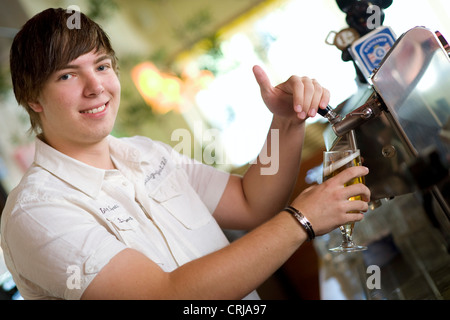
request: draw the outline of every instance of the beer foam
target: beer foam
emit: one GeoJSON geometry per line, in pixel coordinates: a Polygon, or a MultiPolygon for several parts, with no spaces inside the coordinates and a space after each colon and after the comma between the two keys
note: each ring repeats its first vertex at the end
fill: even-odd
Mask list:
{"type": "Polygon", "coordinates": [[[350,162],[359,156],[360,156],[360,150],[356,150],[355,152],[346,157],[328,165],[329,166],[324,167],[323,172],[324,170],[324,177],[326,177],[330,175],[333,172],[337,170],[346,164],[350,162]]]}

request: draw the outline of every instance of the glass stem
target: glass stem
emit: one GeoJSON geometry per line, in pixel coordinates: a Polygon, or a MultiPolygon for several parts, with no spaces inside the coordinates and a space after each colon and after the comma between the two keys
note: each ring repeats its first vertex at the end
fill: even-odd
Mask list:
{"type": "Polygon", "coordinates": [[[352,227],[349,225],[344,225],[346,226],[341,226],[340,229],[343,239],[342,247],[350,247],[354,245],[353,243],[352,236],[352,227]]]}

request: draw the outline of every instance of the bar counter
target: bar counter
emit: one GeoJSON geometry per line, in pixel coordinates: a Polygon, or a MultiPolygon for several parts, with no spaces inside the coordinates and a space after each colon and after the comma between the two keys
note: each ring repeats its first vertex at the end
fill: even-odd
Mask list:
{"type": "Polygon", "coordinates": [[[318,238],[313,242],[319,257],[319,267],[321,299],[330,300],[342,299],[349,300],[421,300],[426,299],[437,300],[450,300],[450,256],[444,235],[435,227],[424,209],[423,204],[429,202],[419,194],[414,193],[396,197],[390,200],[382,200],[381,206],[366,213],[364,220],[355,224],[354,237],[355,243],[369,246],[366,251],[354,253],[333,253],[327,250],[340,244],[341,238],[340,231],[336,230],[327,235],[318,238]]]}

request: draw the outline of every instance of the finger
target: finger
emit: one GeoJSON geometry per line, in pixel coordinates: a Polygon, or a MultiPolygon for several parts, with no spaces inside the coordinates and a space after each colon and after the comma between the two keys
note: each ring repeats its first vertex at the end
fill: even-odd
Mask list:
{"type": "Polygon", "coordinates": [[[314,87],[314,94],[311,101],[311,107],[309,111],[309,115],[310,117],[314,117],[317,113],[317,109],[319,108],[320,101],[321,102],[324,91],[324,88],[314,79],[313,78],[312,83],[314,87]]]}
{"type": "Polygon", "coordinates": [[[299,112],[303,110],[303,106],[304,102],[303,97],[304,89],[304,85],[301,79],[297,76],[291,76],[287,81],[277,86],[278,87],[285,92],[291,94],[292,96],[294,109],[299,112]]]}
{"type": "Polygon", "coordinates": [[[330,95],[331,97],[329,90],[325,88],[323,88],[322,96],[320,101],[319,106],[322,109],[327,109],[325,108],[329,105],[330,99],[330,95]]]}
{"type": "Polygon", "coordinates": [[[348,223],[357,222],[363,220],[364,216],[364,214],[360,213],[348,213],[343,217],[344,221],[342,224],[342,225],[348,223]]]}
{"type": "Polygon", "coordinates": [[[306,119],[307,115],[305,107],[305,103],[304,96],[305,86],[301,78],[297,76],[292,76],[285,82],[278,86],[284,91],[292,94],[293,104],[294,111],[297,113],[298,118],[302,119],[302,120],[306,119]]]}
{"type": "Polygon", "coordinates": [[[368,203],[369,202],[371,201],[371,193],[370,189],[366,186],[364,184],[364,189],[363,187],[364,192],[360,193],[361,196],[363,201],[368,203]]]}
{"type": "Polygon", "coordinates": [[[253,72],[256,80],[262,92],[263,91],[269,91],[273,88],[272,87],[271,83],[266,73],[260,66],[256,65],[253,68],[253,72]]]}
{"type": "Polygon", "coordinates": [[[341,184],[345,184],[353,179],[367,175],[369,173],[369,169],[367,167],[363,166],[355,166],[346,169],[334,177],[332,178],[336,183],[341,184]]]}
{"type": "Polygon", "coordinates": [[[366,202],[370,201],[370,191],[368,187],[363,184],[356,184],[345,187],[343,190],[343,199],[349,199],[354,197],[358,197],[357,200],[361,199],[362,200],[366,202]]]}
{"type": "Polygon", "coordinates": [[[345,206],[345,211],[347,214],[356,213],[360,213],[368,211],[368,203],[363,201],[357,200],[353,201],[347,201],[345,206]]]}
{"type": "Polygon", "coordinates": [[[315,85],[314,85],[312,80],[308,78],[304,77],[303,79],[302,77],[303,88],[304,86],[303,95],[303,108],[305,113],[310,116],[311,109],[313,108],[312,103],[313,98],[315,94],[315,85]]]}

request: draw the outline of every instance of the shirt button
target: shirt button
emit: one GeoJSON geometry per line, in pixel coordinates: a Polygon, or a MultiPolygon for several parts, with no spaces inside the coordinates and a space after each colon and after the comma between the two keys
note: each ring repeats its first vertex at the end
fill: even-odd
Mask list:
{"type": "Polygon", "coordinates": [[[130,184],[126,181],[123,181],[122,184],[122,185],[126,187],[130,184]]]}

